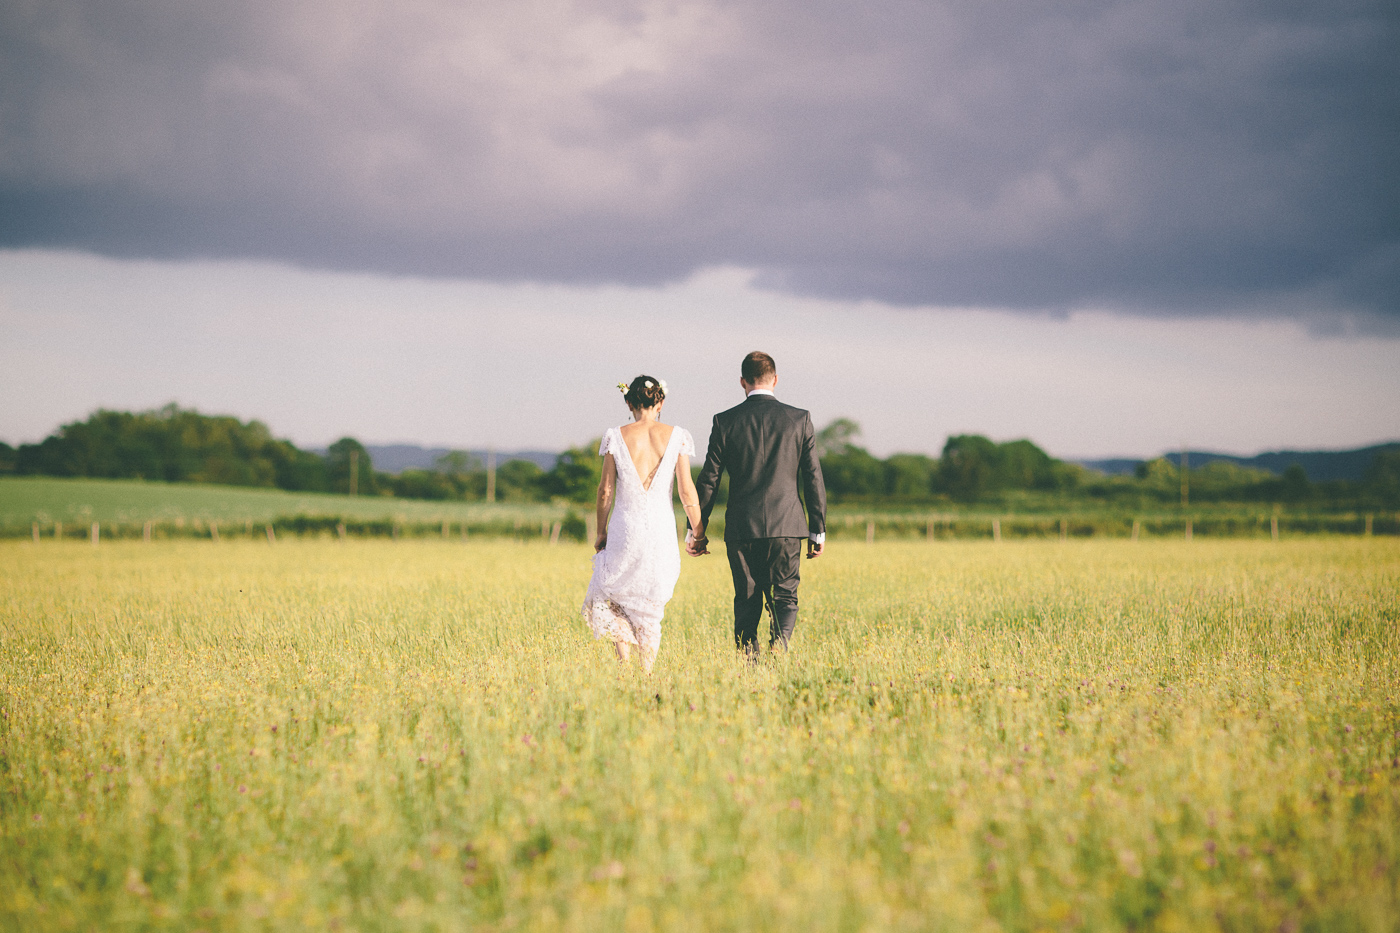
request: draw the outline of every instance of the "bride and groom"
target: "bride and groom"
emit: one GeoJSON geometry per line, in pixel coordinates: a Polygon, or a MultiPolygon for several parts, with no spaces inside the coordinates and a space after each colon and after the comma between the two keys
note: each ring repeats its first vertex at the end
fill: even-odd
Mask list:
{"type": "Polygon", "coordinates": [[[758,655],[757,630],[766,603],[771,614],[769,648],[788,647],[795,627],[801,553],[805,542],[808,559],[823,553],[825,534],[825,492],[810,413],[776,400],[777,371],[772,356],[755,350],[742,361],[740,384],[747,398],[740,405],[714,416],[706,458],[697,480],[691,480],[690,459],[697,453],[689,431],[659,421],[666,396],[666,382],[644,375],[620,386],[634,421],[608,430],[599,445],[604,467],[597,495],[597,534],[592,573],[582,615],[596,637],[610,639],[624,662],[636,646],[644,669],[650,670],[659,647],[662,617],[679,575],[680,563],[672,501],[672,476],[687,518],[686,553],[698,557],[708,554],[707,526],[725,470],[730,474],[724,538],[734,584],[734,631],[736,647],[755,660],[758,655]]]}

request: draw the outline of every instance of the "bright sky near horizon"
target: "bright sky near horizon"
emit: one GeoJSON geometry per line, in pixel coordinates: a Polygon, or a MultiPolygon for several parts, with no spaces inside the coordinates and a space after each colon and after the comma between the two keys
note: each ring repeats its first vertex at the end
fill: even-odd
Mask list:
{"type": "Polygon", "coordinates": [[[1002,440],[1027,436],[1059,456],[1153,455],[1180,444],[1231,452],[1352,447],[1400,437],[1400,339],[1312,335],[1294,322],[1270,320],[1155,319],[1085,311],[1062,317],[969,309],[919,309],[793,296],[755,288],[742,270],[711,270],[669,287],[510,285],[308,271],[266,264],[133,262],[54,253],[0,253],[0,396],[0,439],[31,442],[98,407],[144,410],[170,402],[259,420],[306,447],[350,434],[369,442],[549,450],[581,442],[628,417],[614,385],[643,371],[667,380],[672,393],[664,418],[689,427],[703,446],[712,413],[739,402],[738,363],[746,351],[763,347],[780,363],[780,396],[811,410],[818,426],[843,415],[859,422],[872,452],[938,452],[948,433],[981,432],[1002,440]]]}
{"type": "Polygon", "coordinates": [[[235,0],[58,0],[0,8],[0,440],[30,442],[98,407],[142,409],[170,402],[258,420],[305,446],[350,434],[364,441],[554,449],[584,440],[625,417],[612,385],[645,370],[673,385],[667,416],[704,437],[711,413],[737,401],[737,360],[754,347],[778,357],[782,395],[825,420],[856,419],[872,452],[938,451],[949,432],[1031,438],[1058,456],[1152,455],[1181,444],[1233,452],[1359,446],[1400,437],[1400,56],[1400,6],[1380,0],[1324,5],[1108,0],[1069,5],[1017,0],[887,0],[866,4],[779,0],[394,0],[235,0]]]}

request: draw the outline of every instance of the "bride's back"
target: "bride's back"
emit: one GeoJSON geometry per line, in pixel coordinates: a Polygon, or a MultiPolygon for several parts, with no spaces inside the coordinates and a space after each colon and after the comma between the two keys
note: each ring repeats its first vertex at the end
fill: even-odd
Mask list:
{"type": "Polygon", "coordinates": [[[654,474],[665,454],[675,426],[651,420],[644,420],[621,426],[619,430],[638,475],[645,487],[649,488],[654,474]]]}

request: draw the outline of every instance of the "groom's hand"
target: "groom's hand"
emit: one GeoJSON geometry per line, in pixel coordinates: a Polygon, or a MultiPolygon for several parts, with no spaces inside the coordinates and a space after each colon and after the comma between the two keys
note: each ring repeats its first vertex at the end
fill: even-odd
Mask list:
{"type": "Polygon", "coordinates": [[[824,551],[824,544],[818,544],[808,539],[807,559],[812,559],[820,556],[824,551]]]}

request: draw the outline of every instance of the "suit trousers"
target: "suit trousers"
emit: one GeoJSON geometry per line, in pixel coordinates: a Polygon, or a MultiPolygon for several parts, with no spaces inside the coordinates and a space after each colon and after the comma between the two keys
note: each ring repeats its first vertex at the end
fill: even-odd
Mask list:
{"type": "Polygon", "coordinates": [[[757,630],[766,601],[770,612],[770,649],[780,641],[787,649],[795,627],[798,601],[797,594],[803,538],[783,537],[754,539],[725,543],[734,584],[734,626],[736,647],[753,656],[758,655],[757,630]]]}

